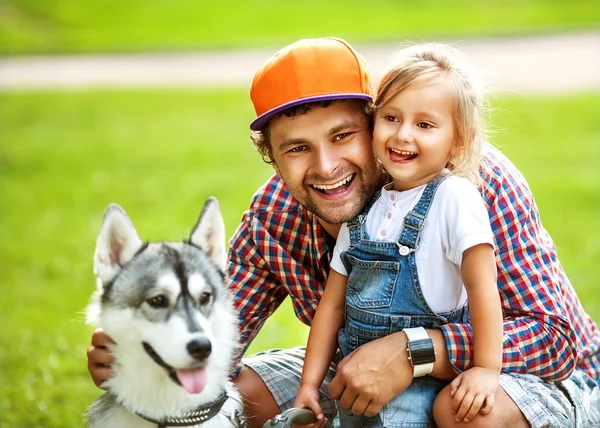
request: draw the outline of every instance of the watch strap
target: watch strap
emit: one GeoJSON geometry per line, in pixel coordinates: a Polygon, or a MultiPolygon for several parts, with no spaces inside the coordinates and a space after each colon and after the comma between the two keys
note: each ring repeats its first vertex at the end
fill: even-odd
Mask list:
{"type": "Polygon", "coordinates": [[[433,370],[435,358],[435,353],[433,349],[433,342],[423,327],[403,329],[407,337],[408,341],[407,348],[410,362],[413,367],[413,377],[422,377],[432,372],[433,370]]]}

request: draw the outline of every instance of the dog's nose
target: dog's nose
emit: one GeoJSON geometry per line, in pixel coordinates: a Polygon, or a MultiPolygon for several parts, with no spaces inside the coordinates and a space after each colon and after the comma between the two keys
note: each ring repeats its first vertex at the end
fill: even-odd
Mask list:
{"type": "Polygon", "coordinates": [[[211,343],[208,339],[204,338],[199,338],[201,339],[197,339],[190,341],[187,345],[187,349],[189,354],[198,360],[202,360],[208,357],[211,353],[211,343]]]}

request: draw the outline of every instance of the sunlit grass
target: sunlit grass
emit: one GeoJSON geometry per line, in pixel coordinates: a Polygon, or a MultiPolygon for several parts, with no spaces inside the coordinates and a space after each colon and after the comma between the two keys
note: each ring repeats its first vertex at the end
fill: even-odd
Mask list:
{"type": "Polygon", "coordinates": [[[382,40],[401,41],[405,39],[438,38],[523,34],[598,28],[600,12],[597,0],[513,0],[491,1],[469,0],[429,0],[425,1],[403,0],[306,0],[299,2],[283,2],[271,0],[246,1],[242,0],[216,1],[176,0],[166,2],[158,0],[90,0],[86,1],[66,0],[41,1],[37,0],[5,0],[0,3],[0,53],[9,54],[44,53],[119,52],[147,50],[164,51],[259,46],[281,46],[303,37],[337,36],[345,38],[352,43],[382,40]]]}

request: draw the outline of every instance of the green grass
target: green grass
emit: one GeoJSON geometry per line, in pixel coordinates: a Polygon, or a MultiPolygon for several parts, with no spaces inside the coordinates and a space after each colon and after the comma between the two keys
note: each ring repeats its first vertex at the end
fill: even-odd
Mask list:
{"type": "Polygon", "coordinates": [[[366,41],[453,37],[503,35],[597,28],[600,21],[600,6],[597,0],[507,0],[494,1],[468,0],[370,0],[307,0],[299,2],[283,2],[272,0],[247,1],[243,0],[218,1],[174,0],[167,2],[160,0],[91,0],[87,1],[65,0],[0,0],[0,54],[61,53],[183,50],[259,46],[282,46],[299,38],[334,35],[348,39],[352,43],[366,41]]]}
{"type": "MultiPolygon", "coordinates": [[[[127,210],[144,239],[179,239],[185,237],[194,223],[206,197],[213,194],[220,200],[228,233],[232,234],[253,193],[273,171],[259,160],[248,139],[247,127],[253,113],[245,91],[203,92],[183,91],[0,94],[0,261],[0,345],[0,427],[83,427],[81,416],[86,405],[100,394],[88,378],[85,353],[92,330],[83,323],[82,312],[93,290],[92,257],[104,207],[115,200],[127,210]]],[[[597,292],[600,252],[600,174],[598,169],[600,132],[600,94],[548,97],[499,97],[493,101],[498,110],[493,124],[503,130],[494,139],[528,177],[540,207],[544,224],[556,240],[560,257],[589,313],[600,322],[600,299],[597,292]]],[[[287,306],[266,324],[251,350],[304,343],[306,333],[287,306]]]]}

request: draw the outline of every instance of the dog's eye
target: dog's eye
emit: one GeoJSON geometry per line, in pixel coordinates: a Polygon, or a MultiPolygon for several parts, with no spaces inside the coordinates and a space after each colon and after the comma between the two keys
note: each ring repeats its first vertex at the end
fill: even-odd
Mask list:
{"type": "Polygon", "coordinates": [[[208,292],[204,292],[200,295],[199,302],[202,305],[208,304],[209,303],[212,296],[212,294],[208,292]]]}
{"type": "Polygon", "coordinates": [[[155,308],[165,308],[167,307],[169,303],[167,298],[163,295],[158,295],[147,300],[147,303],[151,306],[155,308]]]}

